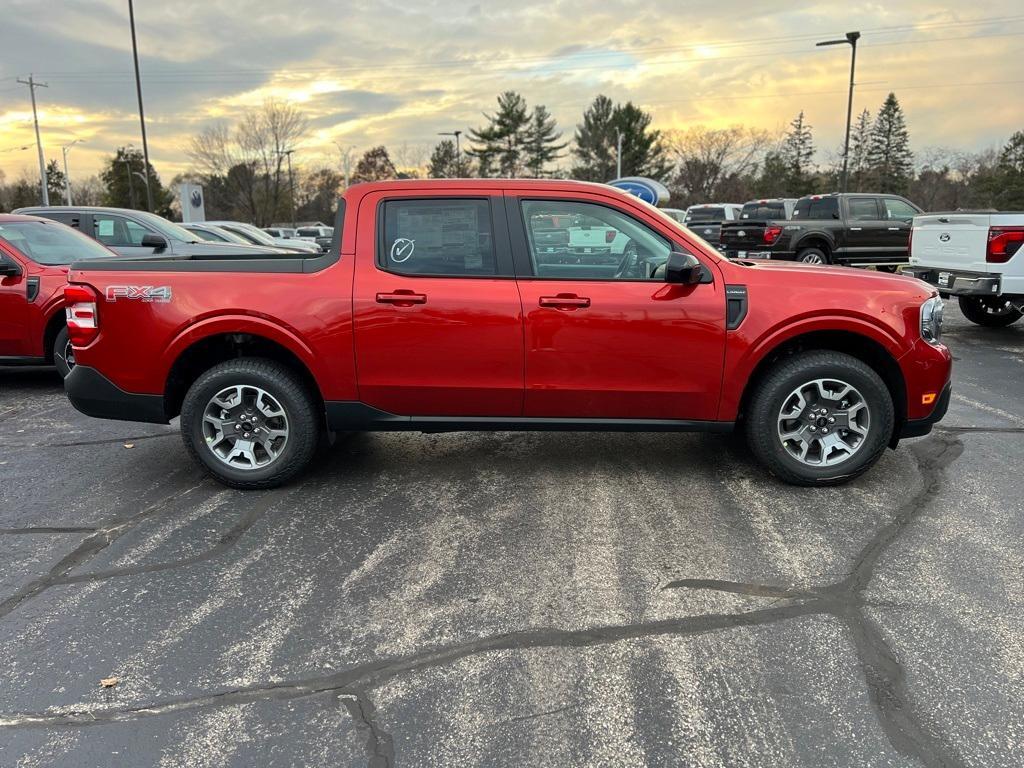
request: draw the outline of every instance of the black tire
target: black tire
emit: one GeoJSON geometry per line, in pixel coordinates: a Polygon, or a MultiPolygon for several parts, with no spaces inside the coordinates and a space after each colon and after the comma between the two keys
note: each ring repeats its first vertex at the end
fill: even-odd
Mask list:
{"type": "Polygon", "coordinates": [[[898,273],[899,269],[899,265],[880,265],[876,266],[876,271],[892,274],[898,273]]]}
{"type": "Polygon", "coordinates": [[[958,296],[960,310],[967,319],[973,323],[987,327],[1005,327],[1014,323],[1022,317],[1022,312],[1018,310],[1006,300],[999,297],[982,297],[958,296]]]}
{"type": "Polygon", "coordinates": [[[895,419],[892,398],[884,382],[872,368],[858,359],[839,352],[824,350],[802,353],[782,360],[759,381],[751,398],[746,418],[747,441],[755,456],[771,473],[787,483],[804,486],[825,486],[843,483],[861,474],[875,463],[889,443],[893,432],[895,419]],[[816,467],[803,463],[787,451],[778,433],[778,416],[790,394],[803,383],[826,378],[838,379],[851,385],[861,393],[869,409],[871,422],[863,441],[854,453],[845,460],[833,465],[816,467]]]}
{"type": "Polygon", "coordinates": [[[830,264],[831,260],[829,254],[823,249],[816,247],[808,247],[799,249],[796,258],[797,261],[805,263],[825,265],[830,264]]]}
{"type": "Polygon", "coordinates": [[[55,338],[52,350],[52,356],[54,364],[59,374],[62,378],[66,378],[75,364],[72,350],[69,341],[68,329],[64,326],[58,333],[55,338]]]}
{"type": "Polygon", "coordinates": [[[241,489],[263,489],[276,487],[289,482],[308,467],[320,442],[321,422],[315,398],[298,376],[286,367],[274,361],[260,358],[238,358],[217,365],[205,372],[192,384],[184,398],[181,411],[181,432],[186,447],[194,459],[212,476],[225,485],[241,489]],[[289,434],[280,454],[264,467],[236,469],[218,458],[207,444],[203,429],[204,412],[213,397],[226,388],[237,385],[259,387],[276,400],[286,415],[289,434]]]}

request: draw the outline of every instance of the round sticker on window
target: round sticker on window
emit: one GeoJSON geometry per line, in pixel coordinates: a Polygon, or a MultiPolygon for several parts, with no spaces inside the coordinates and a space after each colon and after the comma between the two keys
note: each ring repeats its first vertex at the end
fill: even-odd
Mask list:
{"type": "Polygon", "coordinates": [[[390,252],[390,257],[393,263],[403,263],[412,257],[415,247],[415,241],[407,238],[397,238],[393,243],[390,252]]]}

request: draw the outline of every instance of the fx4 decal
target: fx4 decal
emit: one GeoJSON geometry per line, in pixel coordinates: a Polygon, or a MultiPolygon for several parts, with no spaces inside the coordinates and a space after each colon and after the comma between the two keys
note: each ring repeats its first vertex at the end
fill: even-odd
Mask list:
{"type": "Polygon", "coordinates": [[[170,286],[144,286],[122,285],[112,285],[107,287],[105,297],[108,302],[115,302],[121,299],[137,300],[145,302],[151,302],[166,303],[171,301],[172,293],[170,286]]]}

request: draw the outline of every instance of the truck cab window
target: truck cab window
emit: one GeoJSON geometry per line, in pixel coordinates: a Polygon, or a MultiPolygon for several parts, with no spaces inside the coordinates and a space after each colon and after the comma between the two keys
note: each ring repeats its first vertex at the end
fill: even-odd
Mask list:
{"type": "Polygon", "coordinates": [[[835,219],[839,217],[838,200],[834,197],[810,197],[800,199],[795,206],[793,217],[798,220],[816,220],[835,219]]]}
{"type": "Polygon", "coordinates": [[[884,202],[887,214],[886,218],[893,220],[897,220],[908,221],[918,214],[917,210],[907,203],[901,200],[896,199],[886,198],[884,202]]]}
{"type": "Polygon", "coordinates": [[[877,202],[875,198],[850,198],[848,202],[849,216],[850,220],[869,221],[876,221],[880,219],[877,202]]]}
{"type": "Polygon", "coordinates": [[[661,279],[654,274],[666,262],[671,249],[670,242],[635,219],[610,207],[581,202],[530,200],[522,203],[533,274],[540,278],[609,279],[640,280],[661,279]]]}
{"type": "Polygon", "coordinates": [[[496,274],[496,261],[494,252],[489,202],[479,199],[389,200],[383,203],[383,236],[377,262],[388,271],[401,274],[443,276],[490,276],[496,274]]]}

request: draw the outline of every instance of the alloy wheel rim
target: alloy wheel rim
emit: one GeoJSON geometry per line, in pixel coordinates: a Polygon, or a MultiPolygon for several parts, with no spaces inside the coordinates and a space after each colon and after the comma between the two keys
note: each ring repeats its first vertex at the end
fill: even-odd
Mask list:
{"type": "Polygon", "coordinates": [[[73,346],[69,340],[66,344],[64,351],[64,361],[69,370],[73,369],[75,365],[75,360],[73,346]]]}
{"type": "Polygon", "coordinates": [[[802,262],[808,264],[817,264],[819,265],[824,263],[823,259],[820,255],[816,254],[808,254],[801,259],[802,262]]]}
{"type": "Polygon", "coordinates": [[[864,445],[870,430],[871,413],[865,398],[855,387],[839,379],[823,378],[806,382],[795,388],[783,401],[777,420],[777,436],[788,455],[804,465],[815,467],[828,467],[838,465],[852,458],[864,445]]]}
{"type": "Polygon", "coordinates": [[[290,435],[288,416],[279,401],[264,389],[251,385],[232,385],[219,391],[211,398],[203,412],[202,431],[206,446],[219,461],[236,470],[250,471],[264,468],[278,460],[287,445],[290,435]]]}

